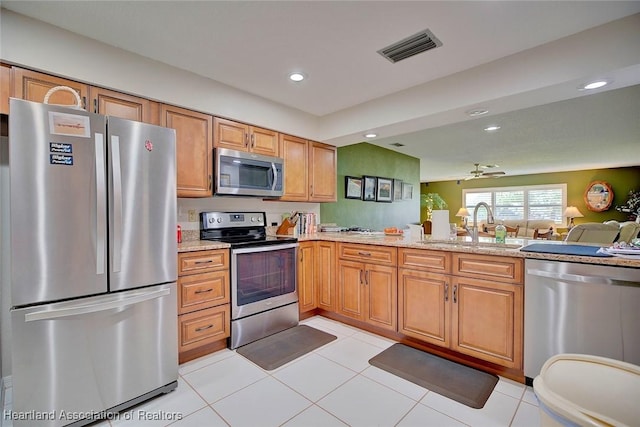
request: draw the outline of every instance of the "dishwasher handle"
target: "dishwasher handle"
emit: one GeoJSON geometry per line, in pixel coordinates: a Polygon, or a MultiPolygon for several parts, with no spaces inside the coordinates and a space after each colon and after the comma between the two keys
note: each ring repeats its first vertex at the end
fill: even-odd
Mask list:
{"type": "Polygon", "coordinates": [[[623,286],[636,287],[640,287],[640,283],[634,281],[630,281],[597,276],[590,276],[568,273],[553,272],[530,268],[526,270],[526,275],[535,276],[558,280],[599,285],[623,286]]]}
{"type": "Polygon", "coordinates": [[[43,310],[25,314],[25,321],[27,322],[54,319],[87,314],[118,308],[123,308],[127,306],[166,296],[170,294],[170,288],[140,292],[126,298],[111,300],[104,302],[85,303],[63,308],[51,310],[43,310]]]}

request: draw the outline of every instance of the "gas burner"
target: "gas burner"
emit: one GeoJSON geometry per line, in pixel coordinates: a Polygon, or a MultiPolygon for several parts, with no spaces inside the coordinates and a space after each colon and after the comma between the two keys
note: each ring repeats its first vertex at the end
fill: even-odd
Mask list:
{"type": "Polygon", "coordinates": [[[355,227],[350,227],[352,228],[348,228],[346,231],[350,232],[354,232],[369,233],[373,231],[369,228],[355,227]]]}

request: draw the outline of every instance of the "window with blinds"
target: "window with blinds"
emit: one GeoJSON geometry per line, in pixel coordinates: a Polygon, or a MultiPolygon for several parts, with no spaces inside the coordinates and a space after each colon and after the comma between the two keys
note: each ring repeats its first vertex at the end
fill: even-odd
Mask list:
{"type": "MultiPolygon", "coordinates": [[[[550,184],[533,186],[472,189],[463,190],[463,204],[468,210],[471,215],[468,223],[473,226],[473,211],[477,203],[484,202],[490,206],[496,220],[508,221],[519,220],[524,222],[532,220],[552,220],[559,225],[564,222],[563,213],[566,206],[566,184],[550,184]]],[[[487,209],[479,208],[477,217],[478,223],[487,222],[487,209]]]]}

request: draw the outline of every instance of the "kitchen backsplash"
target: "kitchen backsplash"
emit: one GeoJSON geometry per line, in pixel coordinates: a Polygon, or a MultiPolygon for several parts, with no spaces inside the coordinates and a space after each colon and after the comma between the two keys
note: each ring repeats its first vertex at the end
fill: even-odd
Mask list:
{"type": "Polygon", "coordinates": [[[318,223],[320,223],[320,203],[314,203],[266,201],[260,198],[232,197],[216,196],[208,198],[178,198],[178,225],[182,226],[182,241],[199,240],[199,216],[200,212],[216,211],[238,211],[245,212],[249,211],[266,212],[267,226],[278,226],[282,221],[282,215],[296,211],[315,213],[318,223]],[[192,221],[189,221],[191,211],[192,221]]]}

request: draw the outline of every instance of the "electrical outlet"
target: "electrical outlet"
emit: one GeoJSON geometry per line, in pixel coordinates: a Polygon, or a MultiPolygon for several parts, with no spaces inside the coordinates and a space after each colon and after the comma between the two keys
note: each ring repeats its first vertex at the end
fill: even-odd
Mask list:
{"type": "Polygon", "coordinates": [[[188,210],[188,221],[191,222],[197,222],[197,216],[196,211],[195,209],[192,209],[188,210]]]}

